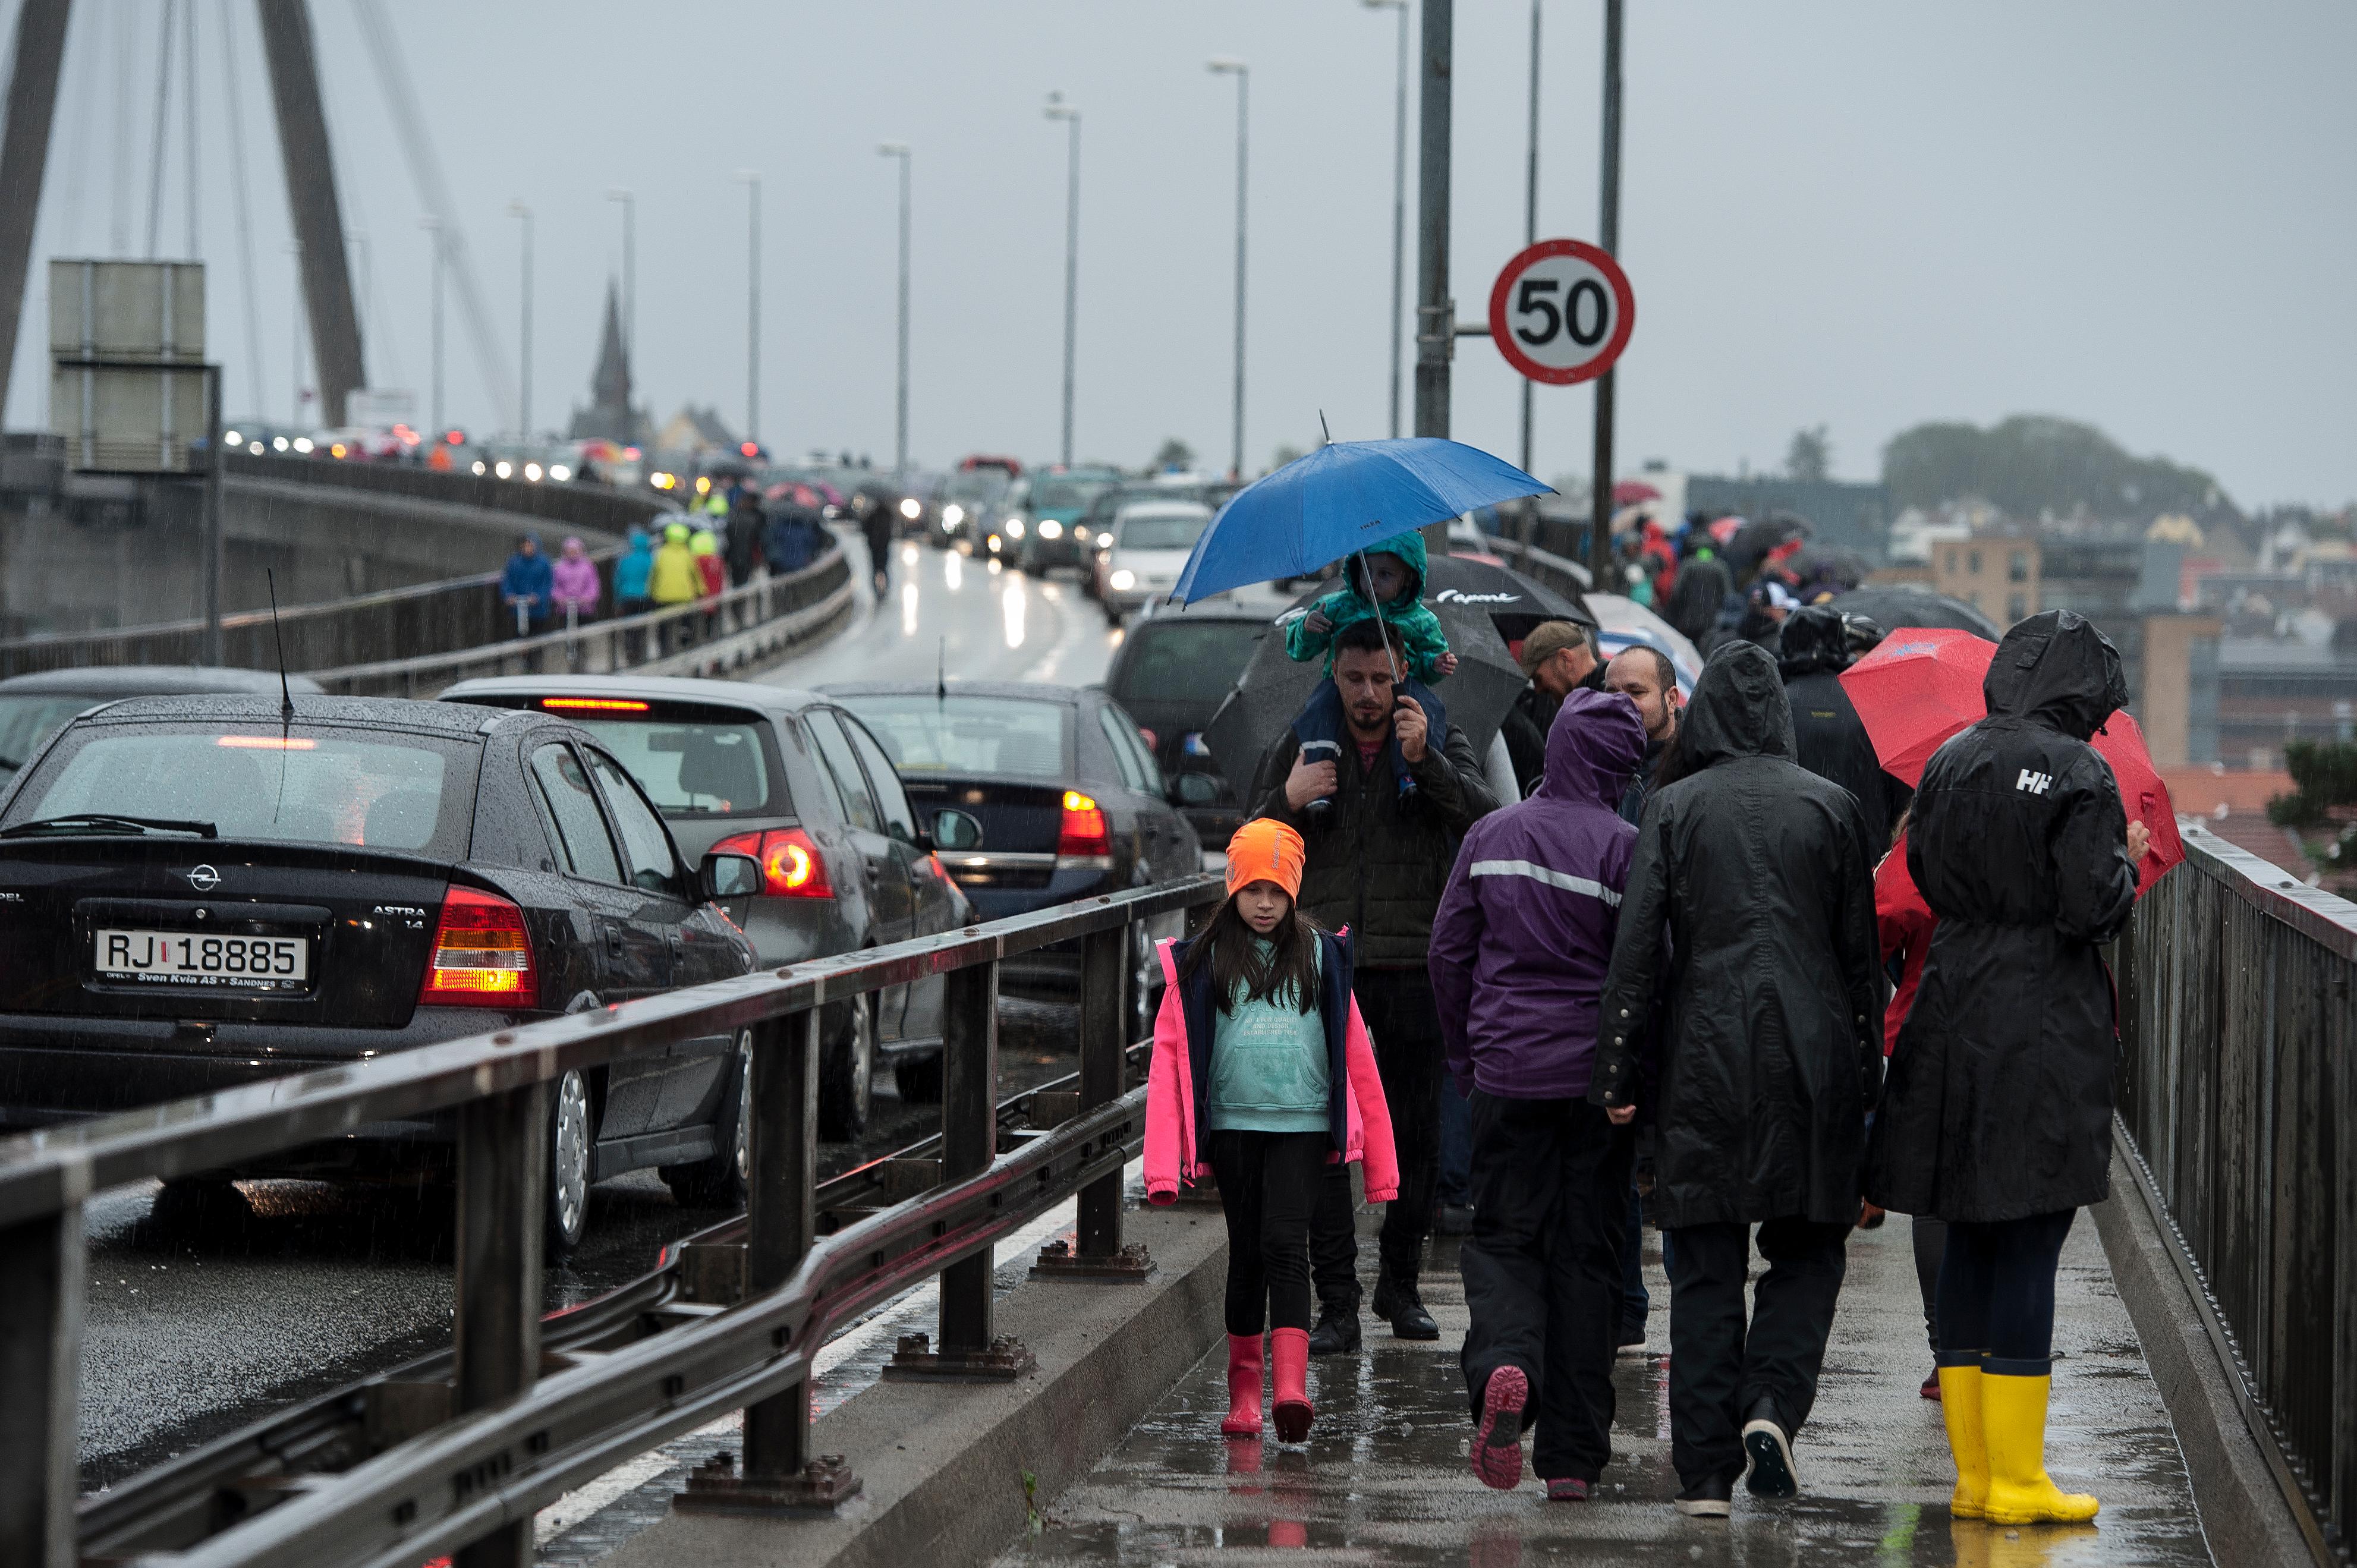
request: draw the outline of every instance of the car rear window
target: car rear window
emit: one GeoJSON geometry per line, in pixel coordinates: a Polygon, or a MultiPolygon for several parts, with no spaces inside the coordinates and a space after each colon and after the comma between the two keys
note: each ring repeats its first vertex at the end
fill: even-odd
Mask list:
{"type": "Polygon", "coordinates": [[[0,774],[19,769],[51,735],[83,711],[111,699],[106,697],[81,693],[43,692],[0,696],[0,774]]]}
{"type": "Polygon", "coordinates": [[[479,748],[469,740],[326,725],[142,725],[70,730],[10,803],[5,826],[89,813],[210,822],[221,839],[350,845],[457,859],[468,840],[479,748]]]}
{"type": "Polygon", "coordinates": [[[1118,547],[1131,549],[1190,549],[1211,521],[1211,513],[1207,512],[1128,514],[1120,519],[1118,525],[1118,547]]]}
{"type": "Polygon", "coordinates": [[[785,779],[766,736],[767,723],[758,717],[720,709],[651,706],[642,714],[559,708],[560,698],[541,704],[587,728],[633,776],[666,819],[790,814],[792,811],[785,779]]]}
{"type": "Polygon", "coordinates": [[[1253,656],[1258,637],[1269,628],[1264,623],[1230,619],[1189,622],[1183,618],[1149,620],[1131,630],[1109,691],[1126,706],[1135,703],[1218,703],[1232,686],[1253,656]]]}
{"type": "Polygon", "coordinates": [[[1008,697],[912,693],[836,697],[864,722],[901,773],[932,771],[1060,779],[1070,775],[1069,706],[1063,703],[1008,697]]]}

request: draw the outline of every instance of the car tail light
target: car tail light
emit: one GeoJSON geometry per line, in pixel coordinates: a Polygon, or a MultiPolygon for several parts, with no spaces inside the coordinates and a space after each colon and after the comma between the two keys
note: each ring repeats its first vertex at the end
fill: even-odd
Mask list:
{"type": "Polygon", "coordinates": [[[521,908],[506,898],[455,884],[448,887],[441,908],[429,964],[419,999],[421,1004],[482,1004],[486,1000],[529,1007],[538,1005],[535,961],[521,908]]]}
{"type": "Polygon", "coordinates": [[[762,867],[764,897],[823,899],[834,897],[823,857],[813,841],[799,827],[733,834],[714,844],[711,854],[726,853],[753,856],[762,867]]]}
{"type": "Polygon", "coordinates": [[[1110,867],[1112,848],[1105,813],[1094,798],[1069,789],[1062,796],[1062,816],[1056,854],[1060,866],[1072,863],[1092,864],[1110,867]]]}

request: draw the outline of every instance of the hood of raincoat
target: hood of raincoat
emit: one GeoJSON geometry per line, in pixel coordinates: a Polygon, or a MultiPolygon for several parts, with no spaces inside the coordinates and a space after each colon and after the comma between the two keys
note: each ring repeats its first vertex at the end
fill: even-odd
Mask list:
{"type": "Polygon", "coordinates": [[[684,523],[673,523],[666,526],[664,536],[665,542],[672,544],[687,544],[690,538],[690,531],[684,523]]]}
{"type": "Polygon", "coordinates": [[[584,542],[578,536],[567,536],[563,542],[562,547],[565,556],[571,558],[581,558],[586,553],[584,542]]]}
{"type": "Polygon", "coordinates": [[[644,529],[634,526],[628,530],[626,553],[631,555],[651,555],[654,547],[653,541],[644,529]]]}
{"type": "Polygon", "coordinates": [[[2044,611],[2015,625],[2000,643],[1983,683],[1988,714],[2037,720],[2077,740],[2085,741],[2129,698],[2116,647],[2092,623],[2074,611],[2044,611]]]}
{"type": "Polygon", "coordinates": [[[1792,758],[1796,751],[1790,704],[1774,658],[1755,644],[1741,640],[1725,646],[1707,661],[1684,710],[1677,743],[1694,771],[1736,757],[1757,756],[1792,758]]]}
{"type": "MultiPolygon", "coordinates": [[[[1401,559],[1411,572],[1412,581],[1400,604],[1420,599],[1428,574],[1428,553],[1421,532],[1412,530],[1365,547],[1365,553],[1389,553],[1401,559]]],[[[1361,579],[1356,554],[1345,562],[1346,579],[1361,597],[1374,602],[1361,579]]]]}
{"type": "Polygon", "coordinates": [[[1811,605],[1792,612],[1784,623],[1777,655],[1779,671],[1787,682],[1800,675],[1846,669],[1848,660],[1848,634],[1842,613],[1826,606],[1811,605]]]}
{"type": "Polygon", "coordinates": [[[697,556],[716,555],[718,548],[716,537],[709,530],[698,530],[688,542],[691,553],[697,556]]]}
{"type": "Polygon", "coordinates": [[[1643,762],[1647,738],[1633,702],[1618,693],[1577,688],[1566,697],[1551,726],[1547,740],[1545,773],[1535,791],[1536,797],[1616,807],[1628,779],[1643,762]]]}

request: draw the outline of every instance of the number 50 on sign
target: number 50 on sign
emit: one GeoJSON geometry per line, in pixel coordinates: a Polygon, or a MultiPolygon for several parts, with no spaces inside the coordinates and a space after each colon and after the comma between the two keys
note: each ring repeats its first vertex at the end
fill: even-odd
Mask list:
{"type": "Polygon", "coordinates": [[[1634,324],[1634,298],[1629,280],[1610,254],[1584,242],[1562,239],[1537,242],[1514,256],[1499,274],[1490,300],[1489,322],[1491,339],[1511,364],[1527,378],[1553,384],[1571,384],[1597,378],[1611,368],[1625,347],[1634,324]]]}

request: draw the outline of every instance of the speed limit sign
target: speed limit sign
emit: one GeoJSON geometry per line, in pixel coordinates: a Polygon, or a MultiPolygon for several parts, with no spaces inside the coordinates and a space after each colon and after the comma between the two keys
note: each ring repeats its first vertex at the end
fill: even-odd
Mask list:
{"type": "Polygon", "coordinates": [[[1490,336],[1506,360],[1526,378],[1552,384],[1571,384],[1597,378],[1611,368],[1628,342],[1635,315],[1633,294],[1627,277],[1610,254],[1585,242],[1562,239],[1536,242],[1512,258],[1499,275],[1490,298],[1490,336]]]}

